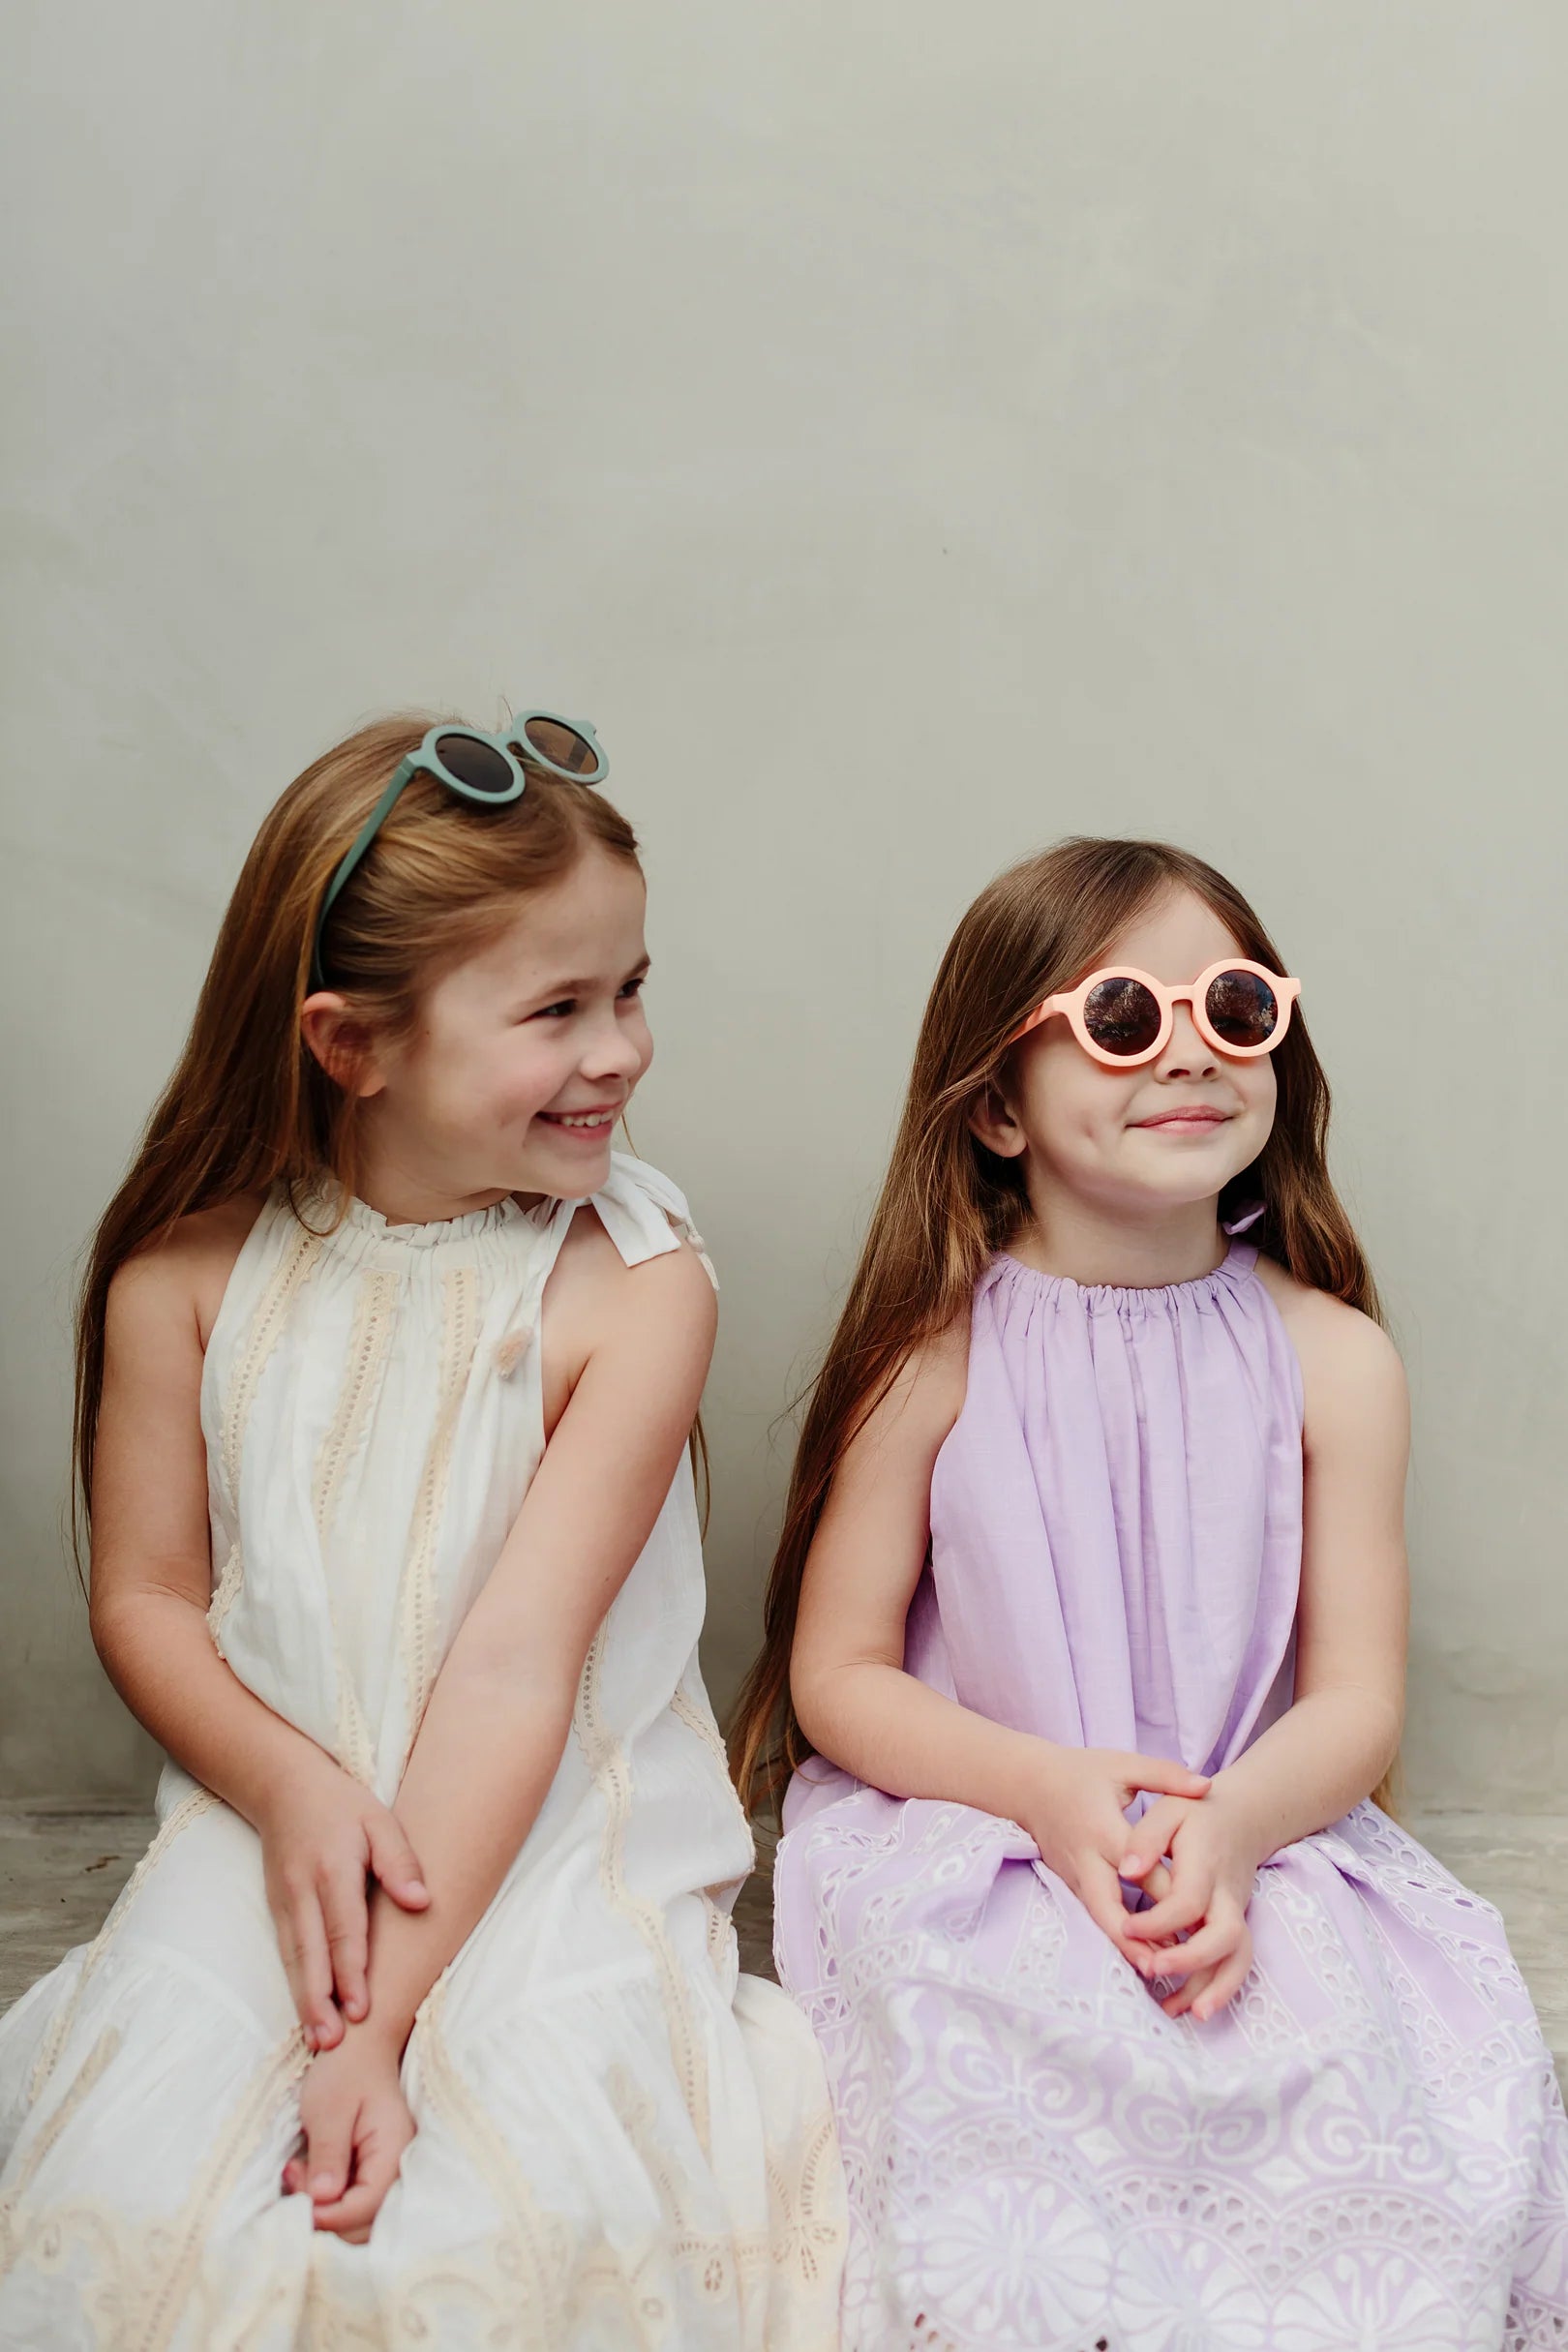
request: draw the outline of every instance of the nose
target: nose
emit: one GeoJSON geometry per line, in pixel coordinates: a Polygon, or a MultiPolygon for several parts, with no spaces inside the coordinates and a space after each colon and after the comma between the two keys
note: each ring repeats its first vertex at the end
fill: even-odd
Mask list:
{"type": "Polygon", "coordinates": [[[1171,1036],[1158,1061],[1157,1075],[1169,1079],[1204,1077],[1216,1074],[1220,1067],[1218,1057],[1197,1029],[1188,1002],[1180,1001],[1173,1008],[1171,1036]]]}
{"type": "Polygon", "coordinates": [[[619,1079],[631,1084],[641,1073],[646,1063],[642,1040],[633,1034],[631,1026],[618,1017],[614,1010],[607,1010],[605,1017],[594,1023],[591,1034],[586,1041],[580,1065],[582,1075],[590,1082],[619,1079]]]}

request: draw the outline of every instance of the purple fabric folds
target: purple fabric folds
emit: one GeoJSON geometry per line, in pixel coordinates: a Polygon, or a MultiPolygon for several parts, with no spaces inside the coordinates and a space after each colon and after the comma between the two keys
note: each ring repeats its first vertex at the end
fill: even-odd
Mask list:
{"type": "MultiPolygon", "coordinates": [[[[1497,1917],[1371,1803],[1264,1866],[1250,1909],[1257,1962],[1240,1997],[1209,2025],[1168,2018],[1016,1825],[951,1803],[893,1800],[817,1762],[791,1788],[775,1884],[779,1973],[814,2023],[831,2079],[853,2211],[844,2352],[1086,2352],[1101,2338],[1121,2352],[1460,2352],[1568,2342],[1568,2133],[1550,2058],[1497,1917]]],[[[1138,1749],[1218,1770],[1289,1704],[1301,1550],[1301,1384],[1292,1346],[1245,1243],[1210,1278],[1162,1289],[1088,1289],[997,1257],[976,1291],[967,1400],[932,1479],[932,1555],[910,1613],[909,1670],[991,1718],[1061,1742],[1138,1749]]]]}

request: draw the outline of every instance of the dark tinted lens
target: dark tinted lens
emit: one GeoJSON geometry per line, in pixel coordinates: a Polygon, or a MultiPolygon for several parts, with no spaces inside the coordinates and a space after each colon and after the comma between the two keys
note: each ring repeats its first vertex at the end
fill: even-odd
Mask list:
{"type": "Polygon", "coordinates": [[[1131,978],[1114,977],[1099,982],[1084,1002],[1084,1024],[1091,1038],[1105,1053],[1130,1057],[1152,1048],[1159,1035],[1162,1019],[1160,1004],[1147,987],[1131,978]]]}
{"type": "Polygon", "coordinates": [[[508,762],[498,747],[466,736],[447,734],[437,739],[436,751],[446,770],[461,783],[475,793],[499,796],[512,790],[516,780],[508,762]]]}
{"type": "Polygon", "coordinates": [[[1210,1024],[1222,1041],[1245,1049],[1262,1046],[1272,1038],[1279,1021],[1279,1004],[1273,989],[1258,975],[1239,969],[1219,973],[1206,991],[1205,1008],[1210,1024]]]}
{"type": "Polygon", "coordinates": [[[523,747],[571,775],[593,774],[598,766],[598,755],[591,743],[575,730],[558,721],[535,715],[527,722],[522,735],[523,747]]]}

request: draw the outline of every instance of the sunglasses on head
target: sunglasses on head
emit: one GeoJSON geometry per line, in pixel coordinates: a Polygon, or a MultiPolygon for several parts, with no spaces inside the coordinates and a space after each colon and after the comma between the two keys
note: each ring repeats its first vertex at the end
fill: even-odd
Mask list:
{"type": "Polygon", "coordinates": [[[429,774],[455,796],[474,805],[501,806],[518,801],[526,792],[528,769],[539,769],[562,781],[597,787],[608,775],[608,762],[590,724],[568,721],[543,710],[528,710],[514,716],[499,735],[451,723],[437,724],[400,764],[360,832],[335,871],[322,902],[314,936],[310,984],[313,991],[326,987],[321,952],[322,934],[330,913],[404,790],[416,774],[429,774]]]}
{"type": "Polygon", "coordinates": [[[1243,957],[1213,963],[1191,983],[1168,985],[1132,967],[1108,967],[1093,973],[1073,990],[1055,994],[1043,1001],[1005,1041],[1010,1046],[1056,1013],[1066,1017],[1078,1043],[1096,1060],[1109,1067],[1133,1067],[1153,1061],[1165,1049],[1173,1030],[1175,1004],[1187,1002],[1199,1036],[1217,1052],[1230,1059],[1254,1059],[1273,1052],[1287,1032],[1292,1005],[1299,999],[1300,983],[1243,957]]]}

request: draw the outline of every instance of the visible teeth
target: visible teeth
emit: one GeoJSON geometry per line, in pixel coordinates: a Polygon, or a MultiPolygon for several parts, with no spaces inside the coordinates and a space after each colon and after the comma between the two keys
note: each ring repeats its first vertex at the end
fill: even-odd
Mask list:
{"type": "Polygon", "coordinates": [[[558,1123],[570,1128],[596,1128],[613,1123],[615,1113],[607,1114],[590,1114],[579,1116],[565,1115],[558,1115],[558,1123]]]}

